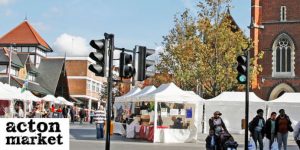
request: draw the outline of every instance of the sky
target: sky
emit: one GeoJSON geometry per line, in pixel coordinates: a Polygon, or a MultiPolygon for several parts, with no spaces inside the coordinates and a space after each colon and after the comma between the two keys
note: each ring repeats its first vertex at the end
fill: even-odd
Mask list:
{"type": "MultiPolygon", "coordinates": [[[[196,15],[198,11],[196,5],[199,0],[0,0],[0,36],[2,36],[21,23],[27,17],[28,22],[37,30],[54,51],[53,55],[62,57],[66,51],[67,56],[87,56],[92,49],[88,44],[91,39],[102,39],[105,32],[115,34],[115,46],[119,48],[133,49],[135,45],[141,45],[159,51],[162,49],[163,36],[167,35],[170,30],[174,27],[174,16],[181,14],[186,8],[190,9],[192,14],[196,15]]],[[[250,23],[250,0],[233,0],[232,3],[231,13],[240,28],[242,28],[248,36],[250,31],[246,28],[250,23]]]]}

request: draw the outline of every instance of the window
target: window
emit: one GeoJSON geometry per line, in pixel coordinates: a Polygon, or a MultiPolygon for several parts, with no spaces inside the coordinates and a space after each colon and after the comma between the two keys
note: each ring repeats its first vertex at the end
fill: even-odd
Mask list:
{"type": "Polygon", "coordinates": [[[29,47],[29,52],[30,52],[34,53],[35,51],[35,47],[29,47]]]}
{"type": "Polygon", "coordinates": [[[98,83],[96,83],[96,91],[94,92],[99,92],[99,90],[100,84],[98,83]]]}
{"type": "Polygon", "coordinates": [[[13,67],[11,67],[10,74],[16,76],[18,76],[19,72],[19,70],[17,68],[13,67]]]}
{"type": "Polygon", "coordinates": [[[281,6],[280,15],[280,21],[286,21],[286,6],[281,6]]]}
{"type": "Polygon", "coordinates": [[[294,45],[292,39],[286,34],[280,34],[282,35],[278,36],[273,45],[273,76],[286,77],[294,76],[294,45]]]}
{"type": "Polygon", "coordinates": [[[87,80],[87,90],[91,90],[91,81],[89,80],[87,80]]]}
{"type": "Polygon", "coordinates": [[[34,65],[35,61],[35,55],[30,55],[30,59],[31,63],[33,63],[34,65]]]}
{"type": "Polygon", "coordinates": [[[92,82],[92,91],[94,92],[96,89],[96,82],[92,82]]]}
{"type": "Polygon", "coordinates": [[[22,47],[22,52],[28,52],[29,47],[22,47]]]}
{"type": "Polygon", "coordinates": [[[36,74],[30,73],[28,75],[28,80],[33,81],[35,81],[36,76],[34,75],[36,74]]]}
{"type": "Polygon", "coordinates": [[[7,65],[0,65],[0,73],[7,73],[7,65]]]}
{"type": "Polygon", "coordinates": [[[21,47],[17,47],[17,52],[22,52],[22,48],[21,47]]]}

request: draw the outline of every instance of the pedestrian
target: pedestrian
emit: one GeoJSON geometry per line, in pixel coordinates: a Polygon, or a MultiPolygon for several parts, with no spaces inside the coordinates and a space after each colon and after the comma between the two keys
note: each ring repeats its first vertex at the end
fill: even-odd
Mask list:
{"type": "Polygon", "coordinates": [[[21,106],[22,105],[18,105],[18,118],[24,118],[24,112],[21,106]]]}
{"type": "Polygon", "coordinates": [[[80,120],[80,124],[84,124],[82,123],[85,117],[86,117],[86,113],[84,109],[85,108],[82,108],[79,113],[80,120]]]}
{"type": "Polygon", "coordinates": [[[217,139],[216,146],[217,144],[217,150],[220,150],[221,149],[223,145],[220,143],[222,143],[221,134],[225,132],[228,133],[228,131],[221,117],[219,117],[223,114],[222,113],[218,111],[214,112],[214,116],[209,119],[209,125],[210,129],[208,130],[213,130],[215,135],[216,135],[217,139]]]}
{"type": "Polygon", "coordinates": [[[62,110],[62,114],[64,118],[67,118],[68,114],[68,110],[66,106],[64,106],[62,110]]]}
{"type": "Polygon", "coordinates": [[[258,140],[259,145],[259,149],[262,150],[263,150],[263,141],[265,129],[265,121],[263,117],[263,111],[262,109],[258,109],[257,112],[257,114],[250,123],[249,129],[252,137],[255,143],[256,147],[258,147],[257,142],[258,140]]]}
{"type": "Polygon", "coordinates": [[[58,118],[62,118],[62,109],[60,105],[58,109],[57,108],[58,118]]]}
{"type": "Polygon", "coordinates": [[[99,108],[99,109],[94,112],[94,118],[93,118],[95,122],[96,126],[96,138],[98,139],[102,139],[104,136],[104,128],[106,117],[105,110],[104,112],[104,108],[101,104],[99,108]]]}
{"type": "Polygon", "coordinates": [[[297,144],[300,150],[300,120],[295,127],[294,134],[294,139],[297,144]]]}
{"type": "Polygon", "coordinates": [[[210,130],[209,133],[209,134],[206,138],[206,150],[216,150],[217,146],[217,138],[215,134],[214,135],[214,130],[210,130]]]}
{"type": "Polygon", "coordinates": [[[91,110],[90,113],[90,124],[92,124],[93,123],[94,111],[95,110],[91,110]]]}
{"type": "Polygon", "coordinates": [[[70,110],[71,123],[74,124],[74,117],[75,113],[73,107],[71,107],[70,110]]]}
{"type": "Polygon", "coordinates": [[[276,117],[277,116],[276,112],[272,112],[270,117],[266,122],[265,132],[266,138],[271,142],[269,142],[270,144],[270,148],[272,144],[273,143],[276,136],[277,136],[275,131],[276,117]]]}
{"type": "Polygon", "coordinates": [[[286,150],[287,150],[287,144],[288,134],[289,130],[291,133],[293,130],[293,128],[291,126],[292,123],[291,122],[289,116],[285,114],[285,110],[284,109],[280,109],[279,111],[280,115],[276,118],[275,128],[276,127],[277,138],[279,150],[281,150],[283,143],[283,149],[286,150]]]}

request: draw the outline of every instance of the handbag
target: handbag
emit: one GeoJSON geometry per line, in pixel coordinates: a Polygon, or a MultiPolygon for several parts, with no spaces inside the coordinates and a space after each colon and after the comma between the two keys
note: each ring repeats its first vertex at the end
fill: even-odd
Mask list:
{"type": "Polygon", "coordinates": [[[278,150],[279,148],[278,149],[278,144],[277,139],[274,139],[274,141],[271,146],[271,150],[278,150]]]}
{"type": "Polygon", "coordinates": [[[293,132],[294,131],[291,125],[288,125],[288,130],[289,132],[293,132]]]}
{"type": "Polygon", "coordinates": [[[254,141],[252,137],[251,136],[248,142],[248,150],[256,150],[256,146],[254,141]]]}

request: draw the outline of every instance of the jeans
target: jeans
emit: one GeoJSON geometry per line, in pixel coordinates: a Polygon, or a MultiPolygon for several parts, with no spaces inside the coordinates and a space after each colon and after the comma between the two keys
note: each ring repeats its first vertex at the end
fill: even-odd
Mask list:
{"type": "Polygon", "coordinates": [[[259,150],[263,150],[263,139],[262,134],[259,130],[259,133],[258,131],[254,131],[253,138],[253,139],[255,143],[256,147],[258,147],[257,142],[258,140],[259,146],[259,150]]]}
{"type": "Polygon", "coordinates": [[[84,118],[81,118],[80,116],[80,123],[81,125],[84,118]]]}
{"type": "Polygon", "coordinates": [[[273,143],[275,138],[276,138],[274,133],[271,133],[271,139],[269,139],[270,141],[269,145],[270,143],[269,147],[270,145],[270,148],[273,143]]]}
{"type": "Polygon", "coordinates": [[[283,133],[285,134],[281,133],[278,132],[277,134],[277,138],[279,150],[281,150],[282,144],[283,143],[284,150],[287,150],[287,145],[288,133],[283,133]]]}
{"type": "Polygon", "coordinates": [[[104,127],[104,123],[97,123],[96,126],[96,138],[99,139],[104,137],[104,133],[103,129],[104,127]]]}

